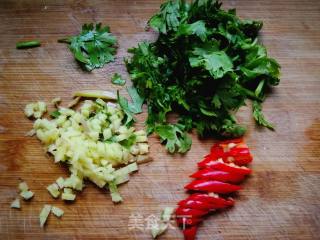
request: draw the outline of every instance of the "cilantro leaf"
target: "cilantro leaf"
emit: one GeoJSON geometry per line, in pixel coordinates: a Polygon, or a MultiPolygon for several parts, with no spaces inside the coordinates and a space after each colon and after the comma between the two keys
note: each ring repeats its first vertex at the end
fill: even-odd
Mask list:
{"type": "Polygon", "coordinates": [[[119,94],[119,91],[117,91],[117,101],[119,105],[122,109],[125,114],[125,123],[123,123],[127,126],[130,126],[136,121],[134,117],[134,115],[131,111],[129,107],[129,104],[127,99],[119,94]]]}
{"type": "Polygon", "coordinates": [[[203,42],[206,41],[208,33],[208,31],[205,26],[205,22],[200,20],[191,24],[181,24],[178,29],[177,34],[177,36],[186,35],[192,35],[194,34],[200,38],[203,42]]]}
{"type": "Polygon", "coordinates": [[[121,75],[117,73],[116,73],[112,76],[111,81],[113,84],[122,86],[125,85],[126,81],[127,80],[123,79],[121,75]]]}
{"type": "Polygon", "coordinates": [[[111,34],[108,26],[102,27],[101,23],[96,24],[95,27],[92,23],[90,24],[85,24],[82,26],[82,30],[80,34],[76,36],[68,37],[63,39],[59,39],[58,42],[63,42],[69,44],[69,48],[74,55],[75,58],[85,70],[90,71],[96,68],[100,68],[104,66],[104,64],[114,61],[114,56],[116,52],[115,46],[117,42],[116,37],[111,34]]]}
{"type": "Polygon", "coordinates": [[[50,116],[53,118],[58,118],[61,114],[59,110],[56,110],[52,112],[51,111],[50,116]]]}
{"type": "Polygon", "coordinates": [[[138,93],[136,89],[133,87],[129,87],[131,88],[127,88],[128,93],[132,100],[132,102],[128,102],[128,101],[125,97],[121,96],[120,95],[118,90],[117,93],[117,99],[118,103],[124,112],[126,116],[125,121],[125,125],[130,126],[136,121],[134,115],[142,112],[142,107],[144,100],[138,93]]]}
{"type": "Polygon", "coordinates": [[[149,20],[148,23],[152,28],[162,33],[167,33],[167,32],[172,30],[176,30],[182,20],[183,20],[184,6],[185,8],[184,1],[180,0],[176,1],[168,1],[164,3],[160,6],[160,11],[149,20]]]}
{"type": "Polygon", "coordinates": [[[253,116],[255,120],[259,125],[269,128],[269,129],[274,130],[274,128],[273,124],[269,123],[265,118],[262,112],[262,108],[261,103],[260,103],[257,101],[253,101],[253,116]]]}
{"type": "Polygon", "coordinates": [[[218,52],[214,52],[207,54],[203,54],[199,56],[195,57],[190,57],[189,59],[191,67],[203,67],[210,72],[211,75],[215,78],[220,78],[224,76],[227,72],[232,70],[233,66],[231,59],[228,56],[225,52],[221,51],[216,51],[218,52]]]}
{"type": "Polygon", "coordinates": [[[162,125],[158,125],[155,127],[155,131],[159,136],[162,142],[164,142],[168,151],[171,153],[175,152],[184,153],[190,149],[192,143],[192,139],[184,132],[184,126],[180,124],[164,124],[162,125]]]}
{"type": "Polygon", "coordinates": [[[138,93],[136,89],[137,88],[132,87],[128,87],[127,90],[132,100],[132,102],[133,103],[129,104],[129,108],[132,113],[137,114],[142,112],[142,107],[144,100],[138,93]]]}
{"type": "Polygon", "coordinates": [[[130,147],[136,143],[136,135],[134,134],[132,134],[129,138],[125,139],[120,142],[119,143],[123,146],[128,149],[130,149],[130,147]]]}

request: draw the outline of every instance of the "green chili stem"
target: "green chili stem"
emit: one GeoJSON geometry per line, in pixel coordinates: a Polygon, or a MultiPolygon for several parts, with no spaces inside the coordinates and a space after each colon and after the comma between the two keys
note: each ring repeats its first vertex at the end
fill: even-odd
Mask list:
{"type": "Polygon", "coordinates": [[[31,48],[40,46],[41,45],[40,41],[36,40],[32,40],[30,41],[25,41],[17,42],[16,44],[16,48],[19,49],[31,48]]]}

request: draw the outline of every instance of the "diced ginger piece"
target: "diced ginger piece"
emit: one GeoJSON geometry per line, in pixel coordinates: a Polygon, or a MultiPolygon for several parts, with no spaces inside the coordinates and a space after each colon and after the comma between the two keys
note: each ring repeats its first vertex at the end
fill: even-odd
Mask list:
{"type": "Polygon", "coordinates": [[[24,191],[20,193],[20,195],[24,200],[28,200],[32,198],[34,195],[34,193],[33,192],[28,190],[29,191],[24,191]]]}
{"type": "Polygon", "coordinates": [[[122,174],[124,175],[120,175],[115,178],[115,183],[116,185],[120,185],[121,184],[129,181],[130,180],[129,178],[129,174],[122,174]]]}
{"type": "Polygon", "coordinates": [[[76,105],[77,105],[81,98],[82,97],[77,97],[75,98],[67,104],[68,109],[69,108],[71,108],[76,105]]]}
{"type": "Polygon", "coordinates": [[[137,144],[133,145],[130,147],[130,153],[134,155],[138,155],[139,153],[139,148],[137,144]]]}
{"type": "Polygon", "coordinates": [[[62,209],[58,208],[59,207],[52,206],[51,211],[55,216],[59,218],[63,216],[64,212],[62,209]]]}
{"type": "Polygon", "coordinates": [[[40,225],[42,228],[45,224],[50,213],[52,207],[50,206],[52,205],[45,204],[43,208],[40,213],[39,217],[40,221],[40,225]]]}
{"type": "Polygon", "coordinates": [[[21,209],[20,208],[20,201],[17,197],[11,204],[11,208],[21,209]]]}
{"type": "Polygon", "coordinates": [[[147,163],[151,161],[153,161],[153,160],[150,156],[144,155],[140,155],[136,157],[136,162],[139,164],[147,163]]]}
{"type": "Polygon", "coordinates": [[[29,188],[26,182],[22,181],[24,182],[20,182],[18,186],[18,187],[20,191],[20,192],[24,192],[29,190],[29,188]]]}
{"type": "Polygon", "coordinates": [[[146,136],[146,132],[143,130],[139,130],[135,132],[135,135],[140,136],[146,136]]]}
{"type": "Polygon", "coordinates": [[[32,116],[34,111],[33,108],[33,103],[29,103],[31,104],[27,104],[25,107],[24,112],[27,117],[31,117],[32,116]]]}
{"type": "Polygon", "coordinates": [[[147,142],[147,136],[145,135],[139,136],[141,135],[137,135],[136,140],[136,142],[139,142],[137,143],[142,142],[140,143],[144,142],[147,142]]]}
{"type": "Polygon", "coordinates": [[[105,140],[110,139],[112,137],[112,133],[110,128],[107,128],[103,130],[103,136],[105,140]]]}
{"type": "Polygon", "coordinates": [[[65,181],[63,177],[59,177],[56,181],[56,182],[60,189],[63,189],[64,187],[64,181],[65,181]]]}
{"type": "Polygon", "coordinates": [[[49,184],[51,185],[47,186],[47,190],[48,190],[52,197],[56,198],[59,197],[60,194],[59,187],[56,183],[52,183],[54,184],[49,184]]]}
{"type": "Polygon", "coordinates": [[[72,189],[68,188],[64,188],[64,191],[61,196],[62,199],[68,201],[74,201],[76,197],[76,196],[77,195],[73,194],[72,189]]]}
{"type": "Polygon", "coordinates": [[[71,175],[70,177],[64,180],[64,186],[67,187],[78,190],[80,190],[78,191],[82,190],[83,186],[83,180],[79,178],[79,177],[75,175],[71,175]]]}
{"type": "Polygon", "coordinates": [[[43,114],[47,111],[47,107],[45,103],[46,102],[39,101],[35,103],[33,103],[27,104],[24,110],[25,115],[28,117],[41,118],[43,114]]]}
{"type": "Polygon", "coordinates": [[[143,155],[144,154],[148,153],[149,151],[149,145],[146,143],[140,143],[138,144],[139,150],[139,154],[143,155]]]}
{"type": "Polygon", "coordinates": [[[59,97],[57,97],[53,99],[52,98],[51,103],[54,104],[56,106],[58,106],[61,101],[61,98],[59,97]]]}
{"type": "Polygon", "coordinates": [[[72,189],[70,188],[64,188],[64,193],[73,193],[72,189]]]}

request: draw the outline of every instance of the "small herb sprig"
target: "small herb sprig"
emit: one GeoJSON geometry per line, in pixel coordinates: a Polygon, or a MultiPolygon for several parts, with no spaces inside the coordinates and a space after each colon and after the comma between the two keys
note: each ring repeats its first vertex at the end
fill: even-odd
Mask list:
{"type": "Polygon", "coordinates": [[[75,58],[85,70],[90,71],[96,68],[101,68],[107,63],[114,61],[114,56],[116,52],[116,45],[117,41],[116,37],[111,34],[108,26],[102,27],[101,23],[96,24],[95,26],[91,23],[89,24],[85,24],[82,26],[82,30],[80,34],[76,36],[67,37],[58,40],[58,42],[67,43],[69,44],[69,47],[75,58]]]}

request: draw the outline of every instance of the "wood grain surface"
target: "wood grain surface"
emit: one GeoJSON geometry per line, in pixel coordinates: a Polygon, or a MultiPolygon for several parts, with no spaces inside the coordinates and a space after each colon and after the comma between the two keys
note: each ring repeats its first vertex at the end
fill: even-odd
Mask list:
{"type": "MultiPolygon", "coordinates": [[[[161,1],[151,0],[102,1],[82,0],[77,1],[49,0],[0,0],[0,215],[0,239],[152,239],[144,221],[144,229],[128,229],[129,215],[139,214],[144,218],[153,215],[157,216],[164,206],[173,206],[186,195],[182,187],[189,181],[187,176],[196,170],[196,164],[208,151],[214,139],[200,140],[194,133],[192,149],[185,155],[168,155],[155,136],[150,137],[151,154],[155,161],[141,166],[140,171],[132,176],[130,182],[119,188],[125,202],[118,205],[113,204],[107,191],[101,190],[89,183],[73,204],[66,204],[59,200],[52,200],[45,187],[60,176],[67,176],[67,171],[62,166],[53,163],[53,159],[46,155],[39,140],[23,136],[32,126],[32,122],[25,118],[22,111],[26,103],[37,100],[49,101],[59,95],[65,103],[69,101],[73,91],[81,89],[118,89],[109,81],[114,72],[119,72],[128,78],[123,63],[123,57],[127,55],[126,49],[135,45],[141,40],[155,38],[154,33],[143,31],[147,20],[159,7],[161,1]],[[57,43],[58,38],[78,33],[82,23],[101,22],[110,26],[112,32],[119,38],[119,49],[115,62],[90,73],[83,72],[73,58],[66,45],[57,43]],[[19,178],[25,179],[36,196],[29,202],[22,202],[21,210],[10,209],[10,203],[16,197],[19,178]],[[65,210],[65,214],[60,221],[51,215],[44,230],[39,227],[38,215],[44,203],[54,204],[65,210]],[[43,44],[39,48],[24,50],[15,50],[15,43],[20,40],[35,39],[41,39],[43,44]]],[[[198,230],[198,239],[204,240],[213,239],[320,239],[320,95],[320,0],[285,0],[281,1],[261,0],[224,0],[224,8],[236,8],[240,17],[264,20],[264,25],[260,39],[267,47],[270,55],[277,59],[282,67],[281,84],[275,88],[263,106],[266,115],[277,127],[275,132],[256,127],[251,117],[249,106],[242,108],[238,115],[239,121],[249,126],[245,138],[255,157],[252,167],[255,173],[243,184],[244,189],[236,197],[235,208],[208,217],[198,230]]],[[[160,239],[182,239],[182,233],[174,226],[160,239]]],[[[138,126],[142,127],[144,115],[140,115],[138,126]]]]}

